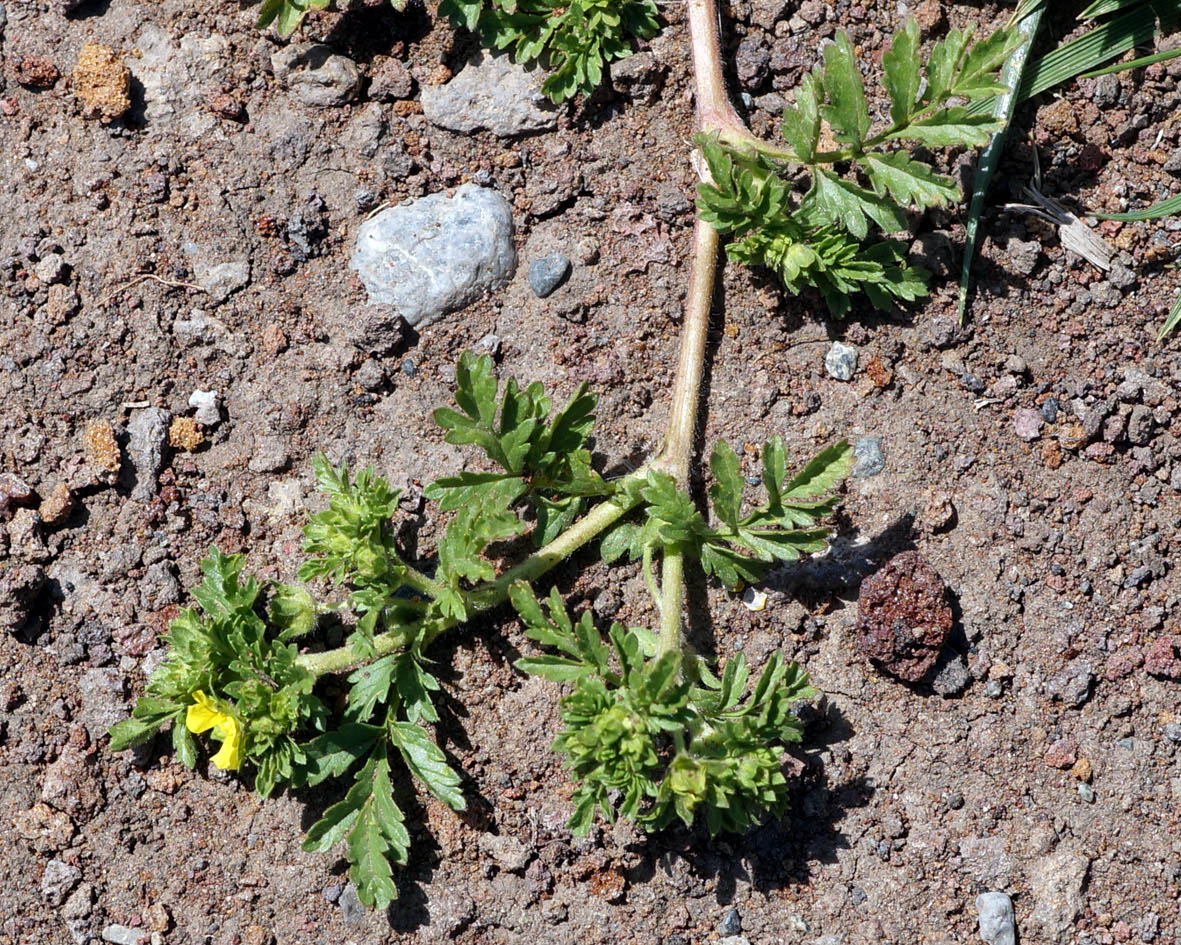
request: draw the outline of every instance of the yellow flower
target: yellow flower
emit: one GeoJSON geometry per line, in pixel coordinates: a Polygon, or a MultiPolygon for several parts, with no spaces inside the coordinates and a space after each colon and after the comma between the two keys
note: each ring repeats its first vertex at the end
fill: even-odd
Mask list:
{"type": "Polygon", "coordinates": [[[196,702],[188,707],[186,719],[186,726],[190,732],[201,733],[212,729],[212,737],[223,742],[222,746],[211,760],[219,768],[226,770],[237,770],[241,765],[243,758],[243,741],[241,724],[235,717],[218,708],[218,703],[201,691],[197,691],[192,694],[196,702]]]}

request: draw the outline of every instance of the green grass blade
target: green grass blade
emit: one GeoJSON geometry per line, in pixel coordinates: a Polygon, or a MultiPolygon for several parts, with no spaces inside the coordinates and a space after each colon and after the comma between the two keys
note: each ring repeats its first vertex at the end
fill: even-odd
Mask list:
{"type": "Polygon", "coordinates": [[[1089,19],[1134,7],[1143,4],[1146,0],[1096,0],[1079,15],[1079,19],[1089,19]]]}
{"type": "Polygon", "coordinates": [[[1100,69],[1081,74],[1078,78],[1093,78],[1108,74],[1131,70],[1149,66],[1158,62],[1166,61],[1181,55],[1181,46],[1173,49],[1160,52],[1124,63],[1120,63],[1100,69]]]}
{"type": "Polygon", "coordinates": [[[1181,193],[1145,209],[1124,213],[1111,214],[1095,213],[1094,216],[1100,219],[1127,222],[1135,222],[1152,220],[1173,214],[1181,211],[1181,193]]]}
{"type": "Polygon", "coordinates": [[[1181,293],[1179,293],[1166,321],[1158,333],[1157,341],[1162,341],[1181,324],[1181,293]]]}
{"type": "Polygon", "coordinates": [[[1004,126],[995,133],[981,157],[976,171],[967,219],[958,305],[958,312],[961,323],[966,320],[968,296],[971,282],[971,268],[975,254],[979,223],[990,184],[1006,144],[1009,126],[1018,100],[1015,90],[1021,85],[1024,70],[1048,0],[1036,0],[1018,10],[1018,15],[1025,12],[1016,27],[1023,40],[1007,61],[1001,73],[1001,83],[1010,90],[993,98],[993,115],[1003,119],[1004,126]]]}

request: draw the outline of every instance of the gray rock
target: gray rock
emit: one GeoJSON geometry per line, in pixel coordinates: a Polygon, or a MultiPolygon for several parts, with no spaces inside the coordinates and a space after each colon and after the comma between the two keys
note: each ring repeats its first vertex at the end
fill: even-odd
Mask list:
{"type": "Polygon", "coordinates": [[[29,562],[46,562],[52,555],[44,541],[42,518],[37,511],[27,508],[18,508],[6,530],[11,556],[29,562]]]}
{"type": "Polygon", "coordinates": [[[867,478],[877,475],[884,469],[885,461],[881,439],[876,437],[860,437],[854,447],[854,462],[852,476],[859,478],[867,478]]]}
{"type": "Polygon", "coordinates": [[[1007,894],[1000,892],[987,892],[976,897],[976,905],[979,915],[979,933],[982,940],[990,945],[1015,945],[1016,937],[1015,921],[1011,899],[1007,894]]]}
{"type": "Polygon", "coordinates": [[[505,199],[495,191],[466,183],[450,198],[440,192],[381,212],[361,225],[350,266],[365,284],[370,302],[393,306],[411,326],[422,327],[478,298],[483,292],[503,286],[511,278],[516,264],[511,208],[505,199]]]}
{"type": "Polygon", "coordinates": [[[146,945],[150,940],[150,935],[144,928],[134,928],[117,924],[112,924],[105,927],[102,932],[103,941],[119,945],[146,945]]]}
{"type": "Polygon", "coordinates": [[[62,905],[71,892],[81,879],[81,871],[75,866],[70,865],[56,858],[49,861],[46,865],[41,878],[40,890],[42,898],[48,905],[55,907],[62,905]]]}
{"type": "Polygon", "coordinates": [[[220,404],[220,397],[217,391],[204,391],[196,388],[191,394],[188,401],[190,407],[196,408],[194,419],[199,423],[208,428],[216,427],[221,421],[220,404]]]}
{"type": "Polygon", "coordinates": [[[1164,733],[1166,738],[1170,741],[1177,744],[1181,744],[1181,723],[1169,723],[1164,726],[1164,733]]]}
{"type": "Polygon", "coordinates": [[[539,91],[544,77],[540,71],[514,64],[508,55],[492,55],[485,50],[476,53],[450,81],[443,85],[422,87],[420,97],[424,115],[433,125],[464,133],[484,128],[500,138],[556,128],[556,115],[553,104],[539,91]]]}
{"type": "Polygon", "coordinates": [[[1153,411],[1145,405],[1138,405],[1133,408],[1128,420],[1126,434],[1130,443],[1136,446],[1143,446],[1148,444],[1152,438],[1154,423],[1153,411]]]}
{"type": "Polygon", "coordinates": [[[1066,667],[1053,677],[1048,684],[1048,691],[1051,696],[1073,707],[1079,707],[1087,701],[1094,678],[1092,667],[1083,657],[1078,657],[1069,662],[1066,667]]]}
{"type": "Polygon", "coordinates": [[[128,424],[129,441],[127,450],[135,470],[136,481],[130,497],[138,501],[147,501],[155,494],[158,475],[163,466],[165,446],[172,414],[162,408],[148,407],[136,414],[128,424]]]}
{"type": "Polygon", "coordinates": [[[968,837],[960,841],[959,850],[965,873],[983,885],[1008,885],[1012,880],[1014,868],[1013,858],[1008,854],[1006,840],[1002,837],[991,836],[989,837],[968,837]]]}
{"type": "Polygon", "coordinates": [[[87,670],[79,680],[78,687],[81,703],[78,718],[93,740],[104,737],[111,726],[129,715],[124,702],[124,680],[120,672],[112,667],[100,667],[87,670]]]}
{"type": "Polygon", "coordinates": [[[37,263],[34,269],[34,274],[41,283],[48,285],[64,281],[68,274],[68,267],[60,253],[50,253],[37,263]]]}
{"type": "Polygon", "coordinates": [[[270,58],[275,77],[292,91],[303,104],[317,108],[328,108],[344,105],[355,98],[360,88],[360,74],[355,63],[346,57],[335,53],[330,47],[320,44],[295,43],[276,51],[270,58]]]}
{"type": "Polygon", "coordinates": [[[966,689],[971,679],[970,671],[962,655],[957,655],[941,663],[931,682],[932,689],[941,696],[950,697],[957,695],[966,689]]]}
{"type": "Polygon", "coordinates": [[[856,348],[837,342],[832,345],[825,357],[825,367],[828,374],[835,379],[842,381],[850,381],[857,370],[858,357],[856,348]]]}
{"type": "Polygon", "coordinates": [[[206,290],[210,297],[217,302],[224,302],[232,295],[249,285],[251,278],[251,267],[248,260],[231,261],[213,265],[200,258],[193,258],[196,283],[206,290]]]}
{"type": "Polygon", "coordinates": [[[414,79],[404,64],[396,59],[389,59],[377,69],[371,80],[367,96],[375,101],[385,102],[408,98],[412,95],[414,87],[414,79]]]}
{"type": "Polygon", "coordinates": [[[1030,939],[1051,945],[1068,942],[1073,924],[1083,905],[1082,892],[1089,872],[1090,860],[1078,850],[1064,845],[1054,852],[1036,860],[1028,870],[1028,879],[1034,905],[1030,918],[1031,925],[1043,933],[1030,939]]]}
{"type": "Polygon", "coordinates": [[[0,632],[15,633],[24,627],[29,618],[33,604],[45,583],[46,577],[44,570],[36,564],[10,564],[0,570],[0,632]]]}
{"type": "Polygon", "coordinates": [[[92,883],[84,883],[75,890],[65,902],[61,915],[68,920],[84,919],[90,916],[93,910],[93,904],[95,900],[95,890],[92,883]]]}
{"type": "Polygon", "coordinates": [[[736,935],[742,931],[742,925],[740,911],[736,908],[730,908],[719,925],[718,931],[723,936],[729,936],[736,935]]]}
{"type": "Polygon", "coordinates": [[[643,104],[652,104],[658,97],[664,85],[667,67],[662,63],[650,51],[642,51],[613,63],[610,70],[611,80],[616,89],[636,102],[643,104]]]}
{"type": "Polygon", "coordinates": [[[1030,275],[1036,267],[1042,251],[1042,244],[1037,241],[1023,241],[1014,239],[1009,241],[1007,248],[1010,258],[1010,265],[1013,270],[1022,275],[1030,275]]]}
{"type": "Polygon", "coordinates": [[[366,391],[378,391],[386,384],[386,376],[384,370],[379,362],[371,358],[363,362],[354,375],[354,380],[366,391]]]}
{"type": "Polygon", "coordinates": [[[535,260],[529,265],[528,280],[533,291],[538,298],[545,298],[557,289],[567,277],[571,269],[571,261],[564,256],[556,253],[535,260]]]}
{"type": "Polygon", "coordinates": [[[341,911],[346,925],[353,926],[361,924],[365,919],[367,911],[359,899],[355,883],[348,883],[338,897],[337,904],[341,911]]]}
{"type": "Polygon", "coordinates": [[[1131,288],[1136,285],[1138,278],[1135,272],[1118,262],[1114,262],[1107,276],[1109,282],[1118,289],[1123,290],[1131,288]]]}
{"type": "Polygon", "coordinates": [[[254,472],[277,472],[283,470],[289,463],[290,457],[285,438],[278,436],[263,436],[256,441],[253,454],[248,463],[248,468],[254,472]]]}
{"type": "Polygon", "coordinates": [[[532,858],[532,852],[527,846],[515,837],[508,835],[498,835],[485,833],[480,835],[479,842],[480,850],[491,857],[500,869],[506,872],[518,872],[524,870],[532,858]]]}

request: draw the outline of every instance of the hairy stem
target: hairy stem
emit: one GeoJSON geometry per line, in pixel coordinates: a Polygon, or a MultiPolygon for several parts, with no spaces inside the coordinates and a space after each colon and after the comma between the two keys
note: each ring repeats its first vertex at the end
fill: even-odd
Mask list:
{"type": "MultiPolygon", "coordinates": [[[[464,594],[469,619],[492,609],[507,600],[509,588],[517,580],[534,581],[592,540],[617,521],[638,503],[640,497],[630,498],[631,491],[621,487],[629,480],[646,479],[647,467],[643,467],[624,479],[616,498],[600,503],[555,539],[497,578],[464,594]]],[[[444,621],[432,620],[427,627],[417,622],[374,636],[374,649],[378,656],[388,655],[416,640],[423,648],[442,633],[456,626],[461,621],[451,618],[444,621]]],[[[297,665],[316,677],[326,674],[342,672],[368,662],[371,658],[351,645],[323,652],[302,654],[296,658],[297,665]]]]}

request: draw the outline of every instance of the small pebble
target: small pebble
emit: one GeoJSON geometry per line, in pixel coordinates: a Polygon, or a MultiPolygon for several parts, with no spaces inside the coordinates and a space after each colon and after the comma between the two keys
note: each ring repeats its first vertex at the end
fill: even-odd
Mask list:
{"type": "Polygon", "coordinates": [[[359,899],[356,886],[350,882],[340,894],[337,904],[341,911],[345,924],[351,926],[358,925],[364,921],[367,915],[367,910],[359,899]]]}
{"type": "Polygon", "coordinates": [[[967,665],[962,656],[957,655],[943,664],[938,670],[931,683],[933,690],[940,695],[946,697],[952,697],[964,691],[970,682],[970,673],[967,665]]]}
{"type": "Polygon", "coordinates": [[[977,896],[976,905],[979,915],[979,933],[982,940],[990,945],[1015,945],[1016,931],[1012,901],[1007,894],[1000,892],[987,892],[977,896]]]}
{"type": "Polygon", "coordinates": [[[1169,723],[1164,726],[1164,733],[1167,739],[1175,743],[1181,744],[1181,723],[1169,723]]]}
{"type": "Polygon", "coordinates": [[[985,390],[985,385],[982,379],[974,374],[966,372],[961,376],[960,381],[961,386],[966,390],[972,393],[981,393],[985,390]]]}
{"type": "Polygon", "coordinates": [[[825,359],[825,368],[829,375],[835,379],[842,381],[850,381],[856,372],[858,358],[857,349],[839,342],[835,342],[827,353],[825,359]]]}
{"type": "Polygon", "coordinates": [[[1059,405],[1056,399],[1050,397],[1042,404],[1041,413],[1043,420],[1047,423],[1053,423],[1056,421],[1059,409],[1059,405]]]}
{"type": "Polygon", "coordinates": [[[878,475],[884,468],[885,462],[881,439],[877,437],[862,437],[857,440],[854,449],[854,463],[852,475],[858,478],[867,478],[878,475]]]}
{"type": "Polygon", "coordinates": [[[985,687],[985,693],[989,698],[998,699],[1002,697],[1004,693],[1004,688],[1002,683],[998,680],[990,680],[985,687]]]}
{"type": "Polygon", "coordinates": [[[405,359],[401,365],[401,370],[403,374],[411,378],[416,377],[416,365],[414,361],[410,359],[405,359]]]}
{"type": "Polygon", "coordinates": [[[192,392],[188,402],[190,407],[197,408],[193,418],[205,427],[212,428],[221,422],[220,405],[220,397],[217,391],[205,391],[198,389],[192,392]]]}
{"type": "Polygon", "coordinates": [[[571,262],[567,257],[556,253],[534,260],[530,265],[528,275],[529,283],[537,298],[545,298],[554,292],[567,278],[571,270],[571,262]]]}
{"type": "Polygon", "coordinates": [[[1043,417],[1040,412],[1032,408],[1020,408],[1014,412],[1013,424],[1016,434],[1020,439],[1030,442],[1039,438],[1044,421],[1043,417]]]}
{"type": "Polygon", "coordinates": [[[1084,802],[1090,804],[1095,802],[1095,793],[1093,788],[1088,784],[1084,782],[1080,782],[1077,787],[1078,795],[1084,802]]]}
{"type": "Polygon", "coordinates": [[[335,884],[322,888],[322,895],[325,900],[331,903],[335,903],[340,897],[344,887],[338,884],[335,884]]]}
{"type": "Polygon", "coordinates": [[[719,926],[719,933],[724,936],[736,935],[741,932],[742,928],[741,916],[737,908],[730,908],[723,919],[719,926]]]}

